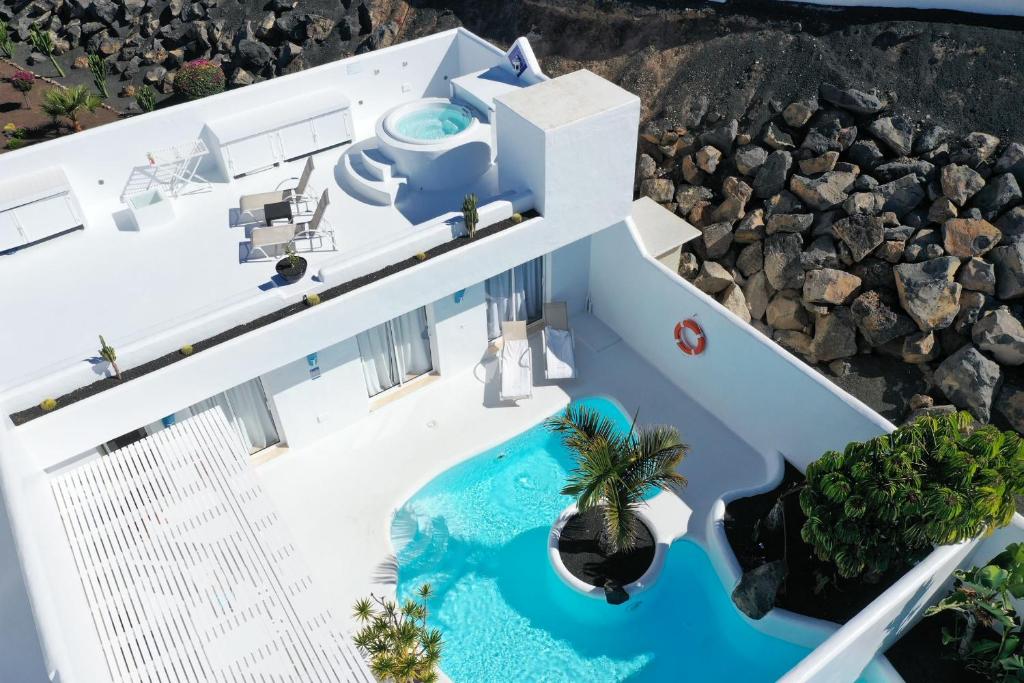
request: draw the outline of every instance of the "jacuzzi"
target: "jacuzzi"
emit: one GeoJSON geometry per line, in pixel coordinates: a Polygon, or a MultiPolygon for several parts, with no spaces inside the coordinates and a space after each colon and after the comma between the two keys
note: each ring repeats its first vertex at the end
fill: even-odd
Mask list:
{"type": "Polygon", "coordinates": [[[394,172],[407,178],[410,185],[418,189],[434,190],[451,188],[470,183],[486,172],[492,162],[492,149],[490,139],[490,126],[481,123],[482,116],[477,110],[462,103],[445,98],[425,98],[397,106],[385,113],[377,122],[376,129],[379,148],[394,163],[394,172]]]}

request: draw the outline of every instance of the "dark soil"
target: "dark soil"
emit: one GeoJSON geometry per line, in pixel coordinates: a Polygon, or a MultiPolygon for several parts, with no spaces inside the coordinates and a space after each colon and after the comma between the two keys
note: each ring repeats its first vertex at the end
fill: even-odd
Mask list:
{"type": "Polygon", "coordinates": [[[744,572],[770,561],[786,559],[789,573],[776,599],[775,606],[797,613],[842,624],[851,619],[906,572],[906,567],[890,571],[873,584],[859,579],[844,579],[836,575],[831,564],[818,560],[799,536],[805,519],[798,502],[798,492],[804,481],[803,475],[787,462],[783,481],[773,491],[729,502],[726,508],[725,526],[727,537],[744,572]],[[775,502],[785,493],[785,535],[782,530],[771,531],[766,528],[764,521],[775,502]]]}
{"type": "Polygon", "coordinates": [[[916,626],[907,632],[885,653],[890,662],[907,683],[983,683],[989,679],[977,674],[966,670],[950,658],[951,648],[942,647],[942,626],[952,631],[956,622],[953,613],[943,613],[934,617],[922,619],[916,626]]]}
{"type": "Polygon", "coordinates": [[[563,528],[559,541],[559,551],[563,564],[574,576],[591,585],[602,587],[609,578],[623,586],[638,579],[649,569],[654,557],[655,543],[652,535],[645,525],[639,524],[637,546],[630,551],[608,554],[603,550],[599,541],[603,527],[603,514],[601,509],[595,508],[583,513],[574,515],[563,528]]]}
{"type": "MultiPolygon", "coordinates": [[[[538,217],[540,213],[530,210],[522,213],[522,223],[517,223],[509,219],[478,230],[472,239],[464,237],[453,239],[426,252],[426,259],[412,257],[369,274],[335,286],[318,293],[322,303],[417,265],[434,257],[454,250],[521,224],[532,218],[538,217]]],[[[174,351],[146,363],[122,371],[122,381],[112,377],[107,377],[56,398],[58,409],[147,374],[185,358],[179,351],[174,351]]],[[[304,302],[299,302],[282,308],[276,311],[193,344],[193,355],[259,328],[269,325],[289,316],[304,312],[309,306],[304,302]]],[[[37,405],[9,415],[15,425],[20,425],[47,414],[37,405]]]]}

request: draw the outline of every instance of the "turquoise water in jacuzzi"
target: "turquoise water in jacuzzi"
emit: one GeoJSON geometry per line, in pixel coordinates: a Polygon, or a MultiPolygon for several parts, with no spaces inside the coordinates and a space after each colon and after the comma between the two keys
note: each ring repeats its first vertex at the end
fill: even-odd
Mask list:
{"type": "MultiPolygon", "coordinates": [[[[613,681],[674,682],[775,681],[810,651],[768,636],[750,626],[735,609],[701,546],[682,539],[670,547],[662,574],[653,588],[623,605],[615,607],[573,591],[556,576],[547,556],[547,539],[552,522],[574,500],[559,493],[574,460],[558,438],[540,425],[443,473],[415,494],[397,515],[393,532],[415,520],[419,529],[399,553],[399,598],[412,597],[417,586],[429,581],[436,592],[430,603],[430,623],[442,631],[445,644],[441,668],[455,683],[518,682],[608,683],[613,681]]],[[[628,430],[630,419],[609,399],[593,398],[582,401],[616,421],[620,429],[628,430]]]]}
{"type": "Polygon", "coordinates": [[[395,125],[397,132],[403,136],[417,140],[428,141],[438,140],[455,135],[467,129],[473,120],[472,114],[464,107],[454,104],[440,104],[427,106],[404,115],[399,118],[395,125]]]}

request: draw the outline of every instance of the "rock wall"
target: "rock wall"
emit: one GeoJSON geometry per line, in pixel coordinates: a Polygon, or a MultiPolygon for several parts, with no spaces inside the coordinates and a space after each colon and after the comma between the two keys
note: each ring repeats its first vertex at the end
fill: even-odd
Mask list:
{"type": "Polygon", "coordinates": [[[909,414],[967,408],[981,421],[996,419],[1024,432],[1024,392],[1019,377],[1024,358],[1024,209],[1020,185],[1024,182],[1024,145],[977,131],[963,137],[927,121],[915,121],[892,109],[879,94],[821,84],[817,97],[790,102],[759,130],[740,132],[738,121],[707,114],[707,101],[695,97],[678,121],[652,121],[641,134],[637,190],[689,220],[704,233],[683,256],[680,274],[783,346],[813,364],[831,364],[837,374],[844,360],[859,354],[883,354],[920,366],[931,385],[929,395],[914,396],[907,407],[909,414]]]}

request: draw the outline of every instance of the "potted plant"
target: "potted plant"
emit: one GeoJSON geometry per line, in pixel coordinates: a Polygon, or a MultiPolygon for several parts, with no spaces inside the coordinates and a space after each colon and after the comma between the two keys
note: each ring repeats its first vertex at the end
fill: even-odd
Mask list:
{"type": "Polygon", "coordinates": [[[286,256],[276,263],[276,268],[277,274],[289,284],[299,281],[305,274],[308,265],[306,259],[297,255],[293,247],[289,245],[286,250],[286,256]]]}

